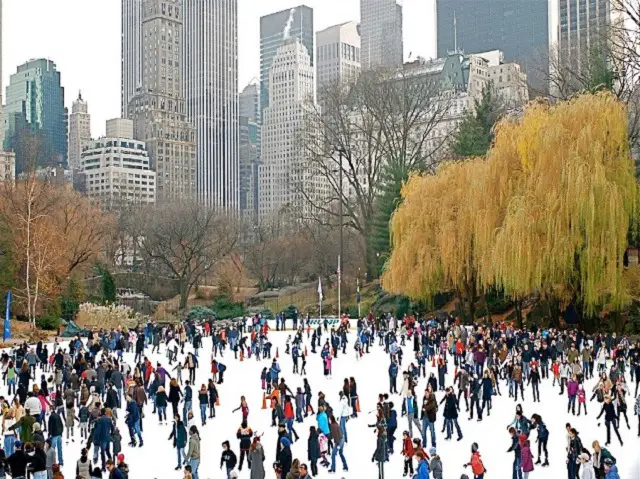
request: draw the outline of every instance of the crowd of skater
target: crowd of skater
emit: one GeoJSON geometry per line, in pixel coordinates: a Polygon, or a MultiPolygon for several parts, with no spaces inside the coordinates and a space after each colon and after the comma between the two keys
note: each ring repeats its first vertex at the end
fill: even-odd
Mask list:
{"type": "MultiPolygon", "coordinates": [[[[616,457],[609,451],[612,431],[620,445],[640,435],[640,345],[615,335],[586,335],[580,331],[518,330],[506,323],[468,328],[449,318],[442,320],[387,316],[328,324],[328,320],[311,323],[310,318],[289,321],[293,327],[283,333],[287,322],[278,315],[274,333],[267,321],[258,316],[220,327],[213,321],[162,326],[151,322],[136,329],[98,330],[62,343],[26,345],[3,351],[0,361],[5,394],[0,397],[3,440],[0,456],[0,479],[64,479],[65,449],[81,450],[72,478],[82,479],[143,477],[141,471],[130,471],[125,456],[126,448],[144,448],[144,424],[151,420],[171,426],[167,439],[175,451],[176,469],[185,479],[199,479],[201,448],[220,448],[219,466],[228,479],[238,478],[243,468],[250,468],[250,479],[301,479],[317,477],[320,469],[348,471],[347,450],[349,423],[361,413],[357,380],[346,370],[342,389],[337,397],[327,397],[306,377],[307,361],[321,365],[325,377],[334,377],[334,367],[345,355],[362,362],[377,348],[389,356],[388,389],[379,391],[376,408],[368,418],[373,434],[371,460],[377,468],[379,479],[398,476],[400,472],[388,469],[390,455],[403,455],[403,476],[420,479],[442,479],[447,468],[457,470],[461,464],[444,464],[437,451],[441,441],[463,440],[463,419],[479,421],[491,414],[495,401],[514,400],[514,418],[504,429],[509,436],[513,479],[527,478],[535,468],[548,466],[551,461],[565,461],[568,479],[620,479],[616,457]],[[263,392],[263,408],[271,410],[271,424],[278,432],[276,444],[262,445],[263,436],[252,429],[249,404],[242,395],[232,413],[239,413],[239,427],[221,445],[201,444],[200,430],[215,421],[228,363],[238,370],[248,360],[263,362],[262,374],[254,379],[263,392]],[[583,439],[572,424],[548,426],[541,411],[524,411],[520,403],[528,394],[536,404],[541,401],[539,384],[550,380],[556,393],[567,398],[567,415],[591,415],[605,426],[606,438],[583,439]],[[549,434],[566,435],[566,450],[548,450],[549,434]],[[290,446],[299,440],[306,441],[306,457],[294,458],[290,446]],[[195,383],[201,360],[210,372],[206,383],[195,383]],[[286,334],[285,348],[273,348],[272,334],[286,334]],[[292,371],[282,371],[279,354],[291,356],[292,371]],[[266,461],[265,447],[275,450],[275,462],[266,461]],[[167,363],[150,360],[156,353],[164,355],[167,363]],[[598,377],[594,388],[586,388],[586,380],[598,377]],[[629,422],[630,413],[637,415],[636,426],[629,422]]],[[[484,479],[487,472],[482,459],[480,438],[474,438],[462,478],[484,479]]]]}

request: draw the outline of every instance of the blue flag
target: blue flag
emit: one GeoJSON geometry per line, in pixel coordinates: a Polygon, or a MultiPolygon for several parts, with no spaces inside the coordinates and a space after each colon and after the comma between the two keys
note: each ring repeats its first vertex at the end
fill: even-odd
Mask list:
{"type": "Polygon", "coordinates": [[[8,291],[6,299],[6,307],[4,324],[3,339],[6,342],[11,336],[10,326],[11,308],[11,297],[12,299],[11,291],[8,291]]]}

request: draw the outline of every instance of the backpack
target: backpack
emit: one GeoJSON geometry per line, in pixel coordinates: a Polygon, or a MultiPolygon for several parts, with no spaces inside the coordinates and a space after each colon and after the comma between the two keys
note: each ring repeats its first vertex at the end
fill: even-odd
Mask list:
{"type": "Polygon", "coordinates": [[[218,371],[222,373],[226,370],[226,366],[224,364],[220,363],[218,363],[218,371]]]}

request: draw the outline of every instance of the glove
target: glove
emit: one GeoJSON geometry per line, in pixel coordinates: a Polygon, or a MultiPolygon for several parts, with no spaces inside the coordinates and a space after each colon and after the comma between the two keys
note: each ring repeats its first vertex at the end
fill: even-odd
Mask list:
{"type": "Polygon", "coordinates": [[[373,456],[371,461],[372,463],[375,462],[375,458],[373,456]]]}

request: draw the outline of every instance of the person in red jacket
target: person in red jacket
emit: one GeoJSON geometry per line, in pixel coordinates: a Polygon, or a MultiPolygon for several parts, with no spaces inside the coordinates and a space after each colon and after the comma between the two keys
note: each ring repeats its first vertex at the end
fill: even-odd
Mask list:
{"type": "Polygon", "coordinates": [[[291,433],[295,437],[295,441],[297,441],[299,437],[297,433],[293,427],[293,423],[295,418],[294,410],[290,396],[285,396],[284,411],[284,415],[288,433],[291,438],[291,433]]]}
{"type": "Polygon", "coordinates": [[[471,459],[469,463],[465,464],[465,468],[471,466],[472,471],[474,475],[474,479],[483,479],[486,471],[479,453],[479,448],[477,443],[473,443],[471,448],[472,454],[471,459]]]}
{"type": "Polygon", "coordinates": [[[412,461],[414,452],[413,444],[408,431],[403,431],[403,439],[402,454],[404,457],[404,472],[403,476],[407,476],[410,472],[412,478],[414,471],[413,465],[412,461]]]}

